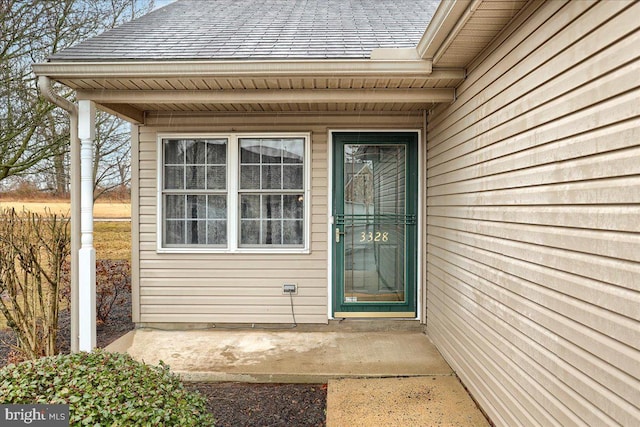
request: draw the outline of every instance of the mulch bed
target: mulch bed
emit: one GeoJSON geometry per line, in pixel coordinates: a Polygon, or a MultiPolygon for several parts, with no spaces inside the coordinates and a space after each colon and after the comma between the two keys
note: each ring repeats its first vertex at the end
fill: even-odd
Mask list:
{"type": "MultiPolygon", "coordinates": [[[[253,427],[280,426],[326,426],[326,385],[294,384],[211,383],[188,383],[187,387],[192,390],[196,390],[207,398],[209,409],[216,420],[216,427],[236,427],[249,426],[253,427]]],[[[131,301],[129,293],[118,303],[113,306],[107,322],[97,326],[97,347],[104,347],[127,332],[133,329],[134,325],[131,321],[131,301]]],[[[60,313],[58,342],[61,353],[69,353],[69,313],[65,311],[60,313]]],[[[16,341],[11,330],[0,330],[0,367],[6,364],[10,348],[9,344],[16,341]]]]}
{"type": "Polygon", "coordinates": [[[194,383],[188,385],[188,389],[197,390],[208,398],[208,408],[216,419],[216,427],[265,426],[325,426],[326,385],[284,384],[215,383],[194,383]]]}

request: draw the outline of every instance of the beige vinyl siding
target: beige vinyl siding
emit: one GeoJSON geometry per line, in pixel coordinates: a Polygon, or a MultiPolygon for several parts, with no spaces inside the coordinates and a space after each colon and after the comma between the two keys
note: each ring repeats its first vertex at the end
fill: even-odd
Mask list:
{"type": "Polygon", "coordinates": [[[458,89],[455,103],[436,108],[429,117],[428,134],[427,324],[429,335],[496,426],[530,425],[638,425],[640,421],[640,88],[640,2],[553,1],[531,3],[469,69],[468,78],[458,89]]]}
{"type": "MultiPolygon", "coordinates": [[[[372,188],[378,193],[374,197],[378,204],[374,209],[376,214],[406,215],[405,199],[397,196],[406,194],[406,165],[411,154],[402,147],[403,151],[402,157],[393,162],[378,164],[380,169],[376,175],[376,181],[372,188]]],[[[404,244],[405,225],[387,225],[385,228],[389,241],[398,243],[391,245],[382,245],[378,248],[379,252],[378,257],[380,276],[382,282],[389,286],[394,286],[398,287],[396,273],[404,270],[405,261],[404,244]]],[[[400,146],[395,148],[399,150],[400,146]]]]}
{"type": "MultiPolygon", "coordinates": [[[[378,165],[379,170],[375,177],[375,181],[373,185],[373,191],[376,191],[375,199],[378,205],[375,208],[377,214],[403,214],[406,212],[403,199],[398,197],[399,194],[405,194],[405,171],[409,153],[403,150],[396,162],[387,161],[378,165]]],[[[402,149],[398,146],[397,150],[402,149]]]]}
{"type": "Polygon", "coordinates": [[[289,323],[293,321],[289,296],[282,294],[282,284],[295,282],[298,286],[298,294],[293,296],[296,321],[300,323],[326,323],[328,307],[328,194],[329,173],[327,141],[329,129],[410,129],[421,128],[423,120],[422,114],[350,115],[315,114],[311,115],[264,114],[260,115],[193,115],[179,114],[150,114],[146,126],[140,127],[139,160],[139,283],[133,283],[139,294],[139,317],[136,321],[143,323],[166,322],[219,323],[289,323]],[[310,254],[248,254],[244,253],[222,254],[157,253],[157,199],[157,133],[174,133],[217,132],[224,133],[262,132],[266,133],[289,132],[311,132],[311,153],[307,160],[311,167],[311,231],[310,254]]]}

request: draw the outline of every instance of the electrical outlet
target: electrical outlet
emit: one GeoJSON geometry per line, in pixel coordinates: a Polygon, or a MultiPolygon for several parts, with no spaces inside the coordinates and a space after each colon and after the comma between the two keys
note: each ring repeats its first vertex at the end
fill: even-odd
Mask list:
{"type": "Polygon", "coordinates": [[[283,284],[283,294],[297,294],[297,285],[295,284],[283,284]]]}

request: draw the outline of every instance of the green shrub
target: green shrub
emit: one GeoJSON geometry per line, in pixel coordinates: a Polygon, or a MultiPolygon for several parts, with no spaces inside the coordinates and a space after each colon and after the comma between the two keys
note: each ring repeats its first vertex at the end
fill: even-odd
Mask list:
{"type": "Polygon", "coordinates": [[[81,353],[48,357],[7,366],[0,370],[0,402],[19,404],[70,404],[70,425],[131,426],[212,426],[214,422],[206,407],[206,401],[201,395],[186,390],[179,378],[170,372],[167,365],[151,366],[137,362],[127,355],[97,350],[91,353],[81,353]]]}

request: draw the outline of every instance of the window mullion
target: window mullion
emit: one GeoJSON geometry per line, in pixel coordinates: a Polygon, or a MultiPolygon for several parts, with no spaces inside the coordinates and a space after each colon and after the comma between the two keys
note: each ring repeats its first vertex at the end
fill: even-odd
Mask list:
{"type": "Polygon", "coordinates": [[[188,222],[187,217],[188,219],[188,194],[185,193],[182,197],[183,199],[183,216],[180,220],[183,225],[184,232],[182,236],[182,244],[186,244],[188,243],[187,238],[187,233],[186,231],[188,222]]]}
{"type": "Polygon", "coordinates": [[[236,135],[230,135],[229,140],[227,167],[228,204],[227,209],[228,244],[231,251],[237,250],[238,246],[240,219],[238,190],[240,178],[238,139],[236,135]]]}

